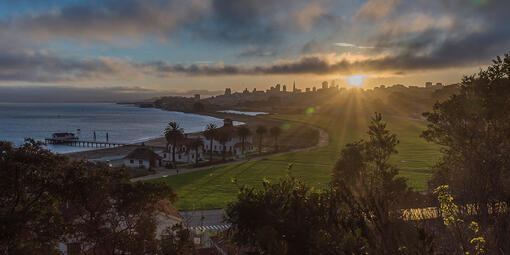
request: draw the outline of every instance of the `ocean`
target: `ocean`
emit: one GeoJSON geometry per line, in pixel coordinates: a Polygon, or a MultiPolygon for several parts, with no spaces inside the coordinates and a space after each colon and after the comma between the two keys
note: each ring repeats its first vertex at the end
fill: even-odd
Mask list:
{"type": "MultiPolygon", "coordinates": [[[[151,108],[140,108],[133,105],[122,105],[110,103],[0,103],[0,141],[9,141],[18,146],[24,143],[24,138],[31,138],[42,141],[56,132],[72,132],[82,140],[93,140],[93,135],[95,130],[97,141],[106,141],[106,132],[110,142],[131,143],[140,142],[161,136],[168,123],[172,121],[179,123],[186,133],[202,131],[209,122],[222,127],[223,120],[217,118],[195,114],[167,111],[151,108]]],[[[61,145],[48,145],[47,148],[56,153],[66,153],[94,149],[61,145]]]]}

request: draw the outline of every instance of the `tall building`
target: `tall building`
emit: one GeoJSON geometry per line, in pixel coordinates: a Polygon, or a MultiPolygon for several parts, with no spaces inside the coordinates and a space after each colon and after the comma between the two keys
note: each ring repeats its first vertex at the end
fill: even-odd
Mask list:
{"type": "Polygon", "coordinates": [[[225,91],[225,95],[231,95],[231,89],[230,88],[226,88],[225,91]]]}
{"type": "Polygon", "coordinates": [[[432,82],[426,82],[425,85],[425,87],[429,88],[432,87],[432,82]]]}
{"type": "Polygon", "coordinates": [[[275,87],[276,92],[280,92],[280,84],[277,84],[275,87]]]}
{"type": "Polygon", "coordinates": [[[296,88],[295,81],[293,83],[293,93],[297,92],[296,91],[296,88]]]}
{"type": "Polygon", "coordinates": [[[315,92],[317,91],[316,87],[314,86],[313,85],[312,91],[315,92]]]}
{"type": "Polygon", "coordinates": [[[310,92],[310,88],[306,88],[306,92],[310,92]]]}
{"type": "Polygon", "coordinates": [[[283,85],[283,90],[281,91],[286,92],[287,92],[286,85],[283,85]]]}
{"type": "Polygon", "coordinates": [[[322,89],[328,89],[328,82],[327,81],[323,81],[322,84],[322,89]]]}
{"type": "Polygon", "coordinates": [[[200,94],[195,94],[194,97],[195,100],[200,100],[200,94]]]}

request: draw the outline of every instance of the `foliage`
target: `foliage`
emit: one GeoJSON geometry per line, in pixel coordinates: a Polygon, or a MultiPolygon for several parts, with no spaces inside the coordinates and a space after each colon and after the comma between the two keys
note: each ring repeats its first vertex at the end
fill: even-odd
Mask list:
{"type": "Polygon", "coordinates": [[[251,135],[251,130],[246,126],[244,125],[237,128],[237,133],[241,139],[242,147],[242,154],[244,154],[245,150],[245,141],[247,137],[251,135]]]}
{"type": "Polygon", "coordinates": [[[167,144],[172,144],[172,161],[175,167],[175,155],[177,144],[179,140],[183,139],[184,135],[184,132],[177,122],[170,122],[166,128],[164,132],[166,140],[167,140],[167,144]]]}
{"type": "Polygon", "coordinates": [[[220,129],[217,134],[216,137],[216,138],[218,141],[222,146],[222,158],[224,162],[226,159],[226,142],[227,142],[231,139],[231,135],[228,130],[220,129]]]}
{"type": "Polygon", "coordinates": [[[79,243],[87,249],[87,254],[153,254],[159,249],[156,237],[156,214],[161,211],[165,201],[176,201],[177,197],[170,186],[162,183],[132,183],[129,179],[129,173],[123,169],[112,168],[105,164],[96,164],[83,161],[71,160],[62,155],[56,155],[42,148],[40,143],[30,141],[17,149],[8,143],[0,142],[0,250],[2,254],[58,254],[58,243],[79,243]]]}
{"type": "Polygon", "coordinates": [[[302,181],[289,175],[272,184],[268,179],[262,180],[262,189],[258,190],[247,186],[241,186],[238,195],[238,202],[230,204],[226,212],[226,220],[234,225],[234,240],[239,244],[256,253],[273,254],[329,254],[360,253],[365,249],[366,241],[361,234],[365,228],[362,213],[347,204],[348,197],[329,189],[317,193],[302,181]]]}
{"type": "Polygon", "coordinates": [[[210,162],[212,162],[213,158],[213,148],[212,150],[213,145],[213,141],[216,137],[218,133],[218,130],[216,125],[211,123],[207,125],[205,130],[204,133],[205,138],[210,141],[209,150],[210,158],[210,162]]]}
{"type": "Polygon", "coordinates": [[[191,234],[189,230],[184,228],[182,224],[178,224],[167,228],[164,232],[160,241],[160,249],[158,254],[163,255],[191,255],[195,254],[195,250],[191,234]]]}
{"type": "Polygon", "coordinates": [[[282,131],[280,127],[276,126],[273,126],[269,131],[270,135],[273,137],[274,141],[274,145],[275,151],[278,151],[278,138],[280,135],[282,131]]]}
{"type": "Polygon", "coordinates": [[[267,128],[265,126],[259,125],[260,126],[257,126],[256,133],[258,136],[259,140],[258,149],[260,155],[262,152],[262,141],[264,134],[268,133],[267,132],[267,128]]]}

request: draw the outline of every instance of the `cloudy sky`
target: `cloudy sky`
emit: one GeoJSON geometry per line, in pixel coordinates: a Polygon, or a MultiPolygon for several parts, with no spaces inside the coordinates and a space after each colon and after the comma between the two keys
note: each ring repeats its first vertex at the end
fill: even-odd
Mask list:
{"type": "Polygon", "coordinates": [[[508,20],[509,0],[319,0],[315,1],[303,0],[106,0],[37,0],[0,0],[0,91],[16,91],[36,87],[51,90],[64,87],[69,91],[83,90],[113,93],[137,93],[149,95],[158,91],[186,94],[192,91],[219,91],[228,86],[240,91],[245,87],[265,88],[275,83],[291,84],[295,80],[298,87],[311,87],[323,80],[337,80],[339,84],[346,84],[345,77],[360,75],[367,77],[363,86],[368,88],[380,84],[422,85],[426,81],[453,83],[459,81],[463,74],[470,74],[498,55],[510,52],[510,26],[508,20]]]}

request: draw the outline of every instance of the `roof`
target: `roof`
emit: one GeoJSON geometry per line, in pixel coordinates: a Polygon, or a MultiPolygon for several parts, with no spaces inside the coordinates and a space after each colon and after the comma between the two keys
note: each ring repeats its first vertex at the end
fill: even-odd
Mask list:
{"type": "Polygon", "coordinates": [[[51,135],[58,137],[74,136],[76,135],[73,133],[64,132],[62,133],[54,133],[51,135]]]}
{"type": "Polygon", "coordinates": [[[145,147],[138,147],[126,156],[125,158],[131,159],[135,159],[140,160],[140,159],[144,160],[148,160],[148,161],[156,159],[162,159],[162,157],[157,154],[150,149],[145,147]]]}
{"type": "Polygon", "coordinates": [[[173,216],[180,219],[184,219],[183,218],[179,213],[173,206],[169,201],[165,200],[159,200],[156,204],[156,209],[159,211],[171,216],[173,216]]]}

